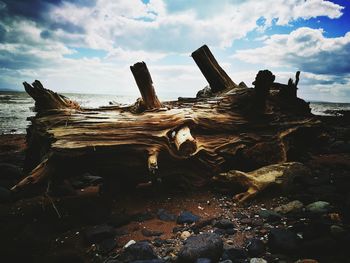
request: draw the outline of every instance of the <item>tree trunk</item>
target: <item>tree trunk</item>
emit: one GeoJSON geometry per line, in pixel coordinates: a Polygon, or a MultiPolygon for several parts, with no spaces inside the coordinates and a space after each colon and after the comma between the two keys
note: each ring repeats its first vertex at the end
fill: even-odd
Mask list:
{"type": "Polygon", "coordinates": [[[139,62],[131,66],[130,67],[130,68],[134,77],[142,97],[142,101],[140,106],[140,110],[142,111],[142,107],[147,110],[158,109],[162,107],[162,105],[157,97],[153,86],[153,82],[151,76],[147,67],[145,63],[143,62],[139,62]]]}
{"type": "MultiPolygon", "coordinates": [[[[203,55],[207,48],[203,47],[194,53],[198,64],[209,70],[205,75],[215,83],[221,84],[212,86],[221,91],[219,95],[205,99],[183,99],[163,103],[165,109],[154,111],[135,111],[135,106],[122,107],[116,106],[102,107],[98,109],[62,108],[61,104],[55,109],[50,108],[50,112],[41,109],[42,113],[31,119],[32,123],[28,130],[29,147],[27,157],[26,169],[29,173],[28,177],[17,184],[13,189],[19,189],[42,181],[46,178],[70,177],[86,172],[110,178],[122,185],[134,185],[158,177],[171,184],[183,177],[196,185],[205,182],[220,172],[232,170],[250,171],[271,164],[301,159],[309,145],[315,143],[320,124],[310,112],[307,102],[297,98],[284,98],[273,92],[269,93],[265,99],[265,108],[256,108],[256,90],[248,88],[232,90],[224,93],[223,89],[234,87],[234,83],[219,72],[220,67],[215,66],[216,60],[209,55],[203,55]]],[[[162,105],[156,97],[151,77],[144,63],[136,63],[131,69],[140,90],[146,109],[158,109],[162,105]]],[[[51,96],[52,91],[35,86],[30,94],[36,102],[46,97],[47,102],[39,105],[51,105],[50,99],[56,101],[56,96],[51,96]],[[42,96],[33,96],[38,92],[42,92],[42,96]]]]}
{"type": "Polygon", "coordinates": [[[192,57],[208,82],[210,86],[213,93],[215,93],[226,90],[238,87],[231,79],[227,74],[220,66],[208,47],[207,45],[204,45],[192,53],[192,57]]]}

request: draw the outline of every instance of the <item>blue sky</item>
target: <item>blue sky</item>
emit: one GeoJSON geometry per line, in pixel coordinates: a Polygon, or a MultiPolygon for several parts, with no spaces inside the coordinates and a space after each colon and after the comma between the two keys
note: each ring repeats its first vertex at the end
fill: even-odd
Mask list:
{"type": "Polygon", "coordinates": [[[196,92],[207,84],[204,78],[190,56],[192,51],[204,44],[209,46],[220,63],[235,82],[244,82],[250,86],[258,70],[269,69],[275,74],[278,82],[287,82],[298,69],[302,71],[299,87],[299,96],[308,100],[350,102],[350,0],[267,0],[263,1],[245,0],[108,0],[0,0],[0,89],[23,90],[21,83],[25,81],[41,80],[46,87],[61,92],[116,94],[138,96],[138,90],[128,67],[138,61],[145,61],[152,75],[157,92],[162,99],[173,98],[180,96],[194,96],[196,92]]]}

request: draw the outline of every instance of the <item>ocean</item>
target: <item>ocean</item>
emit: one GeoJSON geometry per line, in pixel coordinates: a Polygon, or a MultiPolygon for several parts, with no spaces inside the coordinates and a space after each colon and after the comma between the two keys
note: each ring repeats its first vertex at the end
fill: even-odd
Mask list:
{"type": "MultiPolygon", "coordinates": [[[[26,134],[26,128],[29,124],[28,117],[36,115],[33,111],[34,103],[33,99],[25,92],[16,92],[0,91],[0,134],[26,134]]],[[[96,94],[75,94],[62,94],[78,102],[82,107],[91,108],[96,108],[108,105],[110,101],[117,102],[125,105],[133,103],[136,101],[136,97],[112,95],[96,94]]],[[[350,110],[350,103],[313,102],[309,102],[313,113],[317,115],[330,115],[330,112],[340,110],[350,110]]],[[[176,99],[176,95],[175,97],[166,99],[176,99]]]]}

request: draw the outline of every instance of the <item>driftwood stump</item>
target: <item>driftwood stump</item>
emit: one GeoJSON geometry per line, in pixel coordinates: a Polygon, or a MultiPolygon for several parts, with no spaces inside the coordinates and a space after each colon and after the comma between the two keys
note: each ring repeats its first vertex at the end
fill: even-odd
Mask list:
{"type": "Polygon", "coordinates": [[[160,103],[156,95],[151,76],[144,62],[137,63],[130,68],[142,95],[142,103],[127,107],[111,106],[94,109],[81,109],[78,105],[67,98],[57,95],[61,103],[57,103],[57,96],[52,91],[45,89],[36,81],[33,86],[25,84],[26,88],[35,101],[39,114],[32,118],[27,137],[28,147],[26,167],[29,176],[17,184],[12,190],[17,190],[44,181],[47,177],[56,178],[73,176],[86,171],[110,178],[122,185],[132,185],[149,180],[153,177],[161,177],[166,181],[175,180],[179,177],[188,177],[193,184],[209,182],[211,178],[221,172],[232,170],[250,171],[266,165],[299,159],[308,145],[315,142],[319,123],[310,112],[310,108],[306,102],[296,97],[287,99],[275,92],[263,91],[264,108],[257,107],[256,98],[260,96],[260,91],[241,85],[239,89],[218,64],[208,48],[205,46],[191,54],[211,86],[214,93],[213,97],[202,99],[192,98],[160,103]]]}

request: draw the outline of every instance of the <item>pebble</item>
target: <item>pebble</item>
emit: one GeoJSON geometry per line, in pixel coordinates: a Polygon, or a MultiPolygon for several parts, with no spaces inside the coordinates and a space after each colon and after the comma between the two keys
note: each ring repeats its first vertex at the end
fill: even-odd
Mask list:
{"type": "Polygon", "coordinates": [[[102,224],[104,225],[99,225],[91,227],[85,230],[85,238],[88,242],[93,243],[99,242],[105,239],[110,238],[114,238],[116,233],[115,234],[114,228],[108,225],[102,224]]]}
{"type": "Polygon", "coordinates": [[[142,232],[143,236],[148,237],[156,236],[160,236],[164,233],[160,231],[150,230],[145,228],[141,230],[141,234],[142,232]]]}
{"type": "Polygon", "coordinates": [[[185,240],[192,235],[191,234],[189,231],[183,231],[180,236],[181,239],[185,240]]]}
{"type": "Polygon", "coordinates": [[[331,234],[335,237],[339,237],[344,236],[346,232],[344,228],[340,226],[336,225],[332,225],[330,228],[330,230],[331,234]]]}
{"type": "Polygon", "coordinates": [[[267,263],[267,261],[265,259],[261,258],[251,258],[249,262],[252,263],[267,263]]]}
{"type": "Polygon", "coordinates": [[[279,206],[274,209],[275,212],[283,214],[288,214],[288,213],[300,211],[303,207],[304,206],[303,203],[297,200],[290,202],[284,205],[279,206]]]}
{"type": "Polygon", "coordinates": [[[130,246],[131,245],[135,244],[137,242],[135,240],[131,240],[127,242],[124,246],[124,248],[126,248],[130,246]]]}
{"type": "Polygon", "coordinates": [[[258,212],[259,216],[270,222],[273,222],[278,221],[283,217],[280,214],[274,211],[270,210],[262,210],[258,212]]]}
{"type": "Polygon", "coordinates": [[[266,249],[264,242],[259,239],[255,238],[249,240],[246,248],[248,252],[249,255],[255,257],[259,256],[265,253],[266,249]]]}
{"type": "Polygon", "coordinates": [[[315,202],[310,204],[306,206],[306,210],[309,212],[317,214],[325,213],[329,211],[331,207],[330,204],[330,203],[323,201],[317,201],[315,202]]]}
{"type": "Polygon", "coordinates": [[[158,258],[149,242],[145,241],[139,241],[135,243],[130,245],[126,248],[124,250],[119,259],[123,262],[130,262],[138,260],[147,260],[156,259],[158,258]]]}
{"type": "Polygon", "coordinates": [[[176,215],[174,214],[169,213],[169,212],[164,209],[159,209],[157,212],[157,217],[159,220],[166,221],[175,221],[176,219],[176,215]]]}
{"type": "Polygon", "coordinates": [[[235,227],[234,223],[231,220],[227,219],[221,219],[217,221],[214,224],[215,227],[222,229],[231,229],[235,227]]]}
{"type": "Polygon", "coordinates": [[[284,229],[275,228],[275,229],[270,230],[268,237],[268,245],[272,251],[280,252],[284,252],[288,253],[292,252],[297,248],[298,244],[298,239],[296,234],[288,230],[284,229]]]}
{"type": "Polygon", "coordinates": [[[178,254],[178,262],[194,262],[200,258],[206,258],[210,259],[215,262],[218,262],[222,254],[223,250],[223,243],[222,239],[218,235],[211,233],[203,233],[205,234],[200,234],[196,236],[191,236],[186,240],[184,246],[180,250],[178,254]]]}
{"type": "Polygon", "coordinates": [[[177,223],[179,224],[183,224],[188,223],[186,224],[191,224],[195,222],[199,221],[200,217],[191,213],[190,211],[183,211],[177,218],[177,223]]]}

